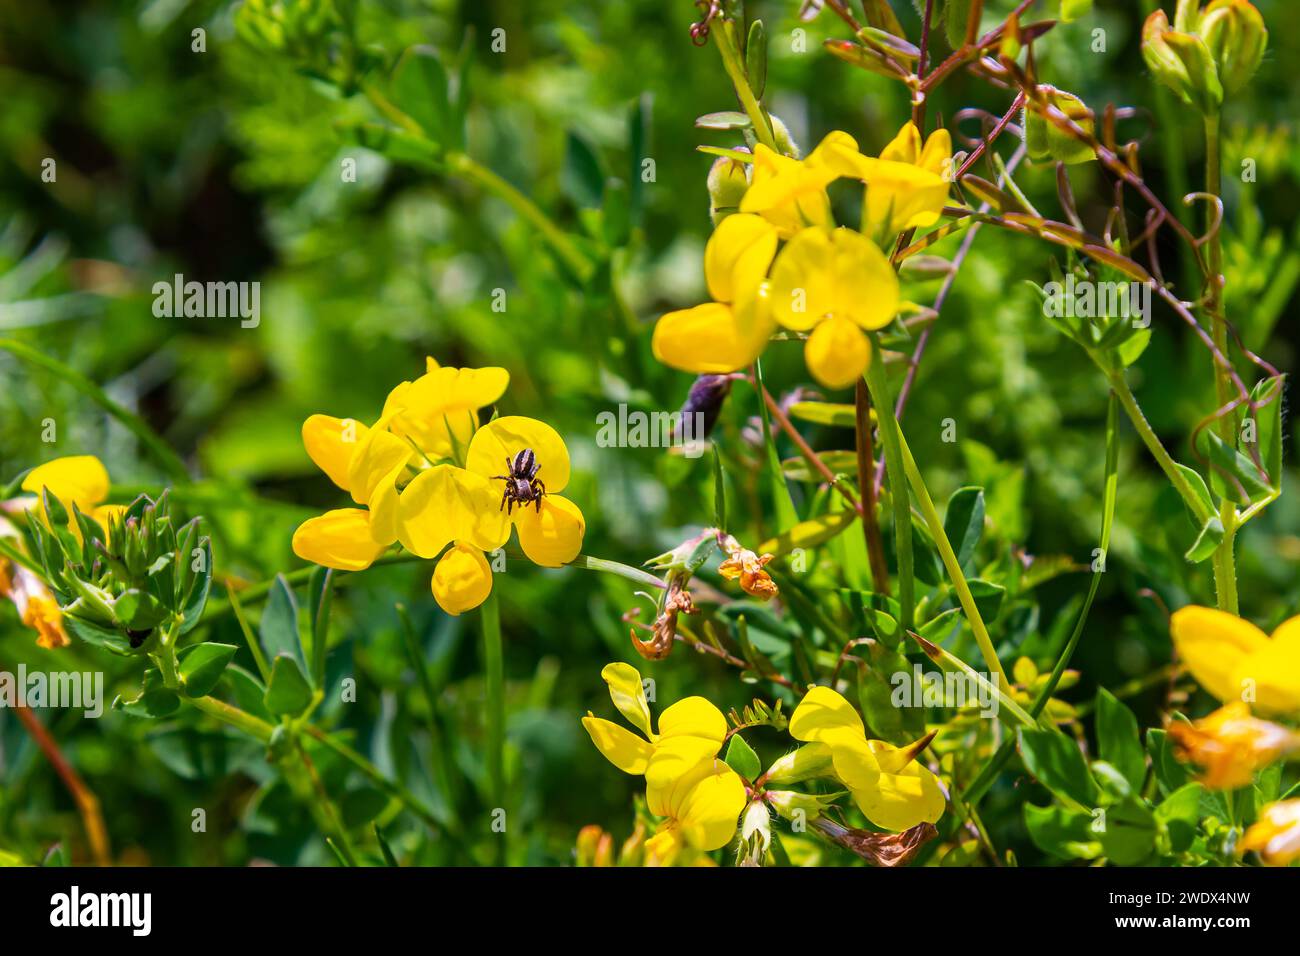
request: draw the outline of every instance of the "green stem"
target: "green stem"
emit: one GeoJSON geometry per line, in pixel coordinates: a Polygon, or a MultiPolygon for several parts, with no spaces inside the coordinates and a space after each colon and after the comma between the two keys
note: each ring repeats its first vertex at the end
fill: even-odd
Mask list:
{"type": "Polygon", "coordinates": [[[901,451],[903,466],[922,515],[933,538],[989,671],[996,676],[1002,687],[1010,687],[1011,683],[1004,672],[962,570],[931,497],[900,428],[897,435],[901,451]]]}
{"type": "Polygon", "coordinates": [[[449,170],[482,187],[504,201],[539,232],[574,275],[584,282],[594,273],[594,266],[566,233],[562,230],[530,199],[506,180],[464,153],[449,153],[445,159],[449,170]]]}
{"type": "Polygon", "coordinates": [[[182,698],[198,710],[221,721],[237,728],[264,743],[269,742],[274,731],[274,727],[261,719],[221,700],[209,696],[197,698],[182,698]]]}
{"type": "Polygon", "coordinates": [[[750,120],[755,134],[760,143],[779,153],[769,122],[749,83],[744,64],[733,33],[735,27],[732,21],[722,20],[711,33],[716,41],[725,70],[731,80],[737,96],[750,120]]]}
{"type": "MultiPolygon", "coordinates": [[[[1100,544],[1103,560],[1108,553],[1117,497],[1118,475],[1118,395],[1113,391],[1108,409],[1106,467],[1100,544]]],[[[1073,630],[1048,679],[1040,690],[1030,710],[1031,717],[1037,720],[1054,693],[1076,649],[1088,620],[1104,571],[1104,563],[1102,571],[1094,572],[1083,604],[1073,630]]],[[[965,790],[963,796],[970,806],[976,806],[1015,749],[1016,737],[1009,737],[965,790]]]]}
{"type": "Polygon", "coordinates": [[[337,851],[347,866],[357,867],[357,861],[337,806],[328,793],[300,739],[295,739],[295,749],[306,772],[317,798],[314,809],[327,829],[332,830],[335,838],[337,851]]]}
{"type": "MultiPolygon", "coordinates": [[[[480,612],[483,640],[483,659],[486,694],[486,757],[489,803],[493,811],[504,809],[506,801],[504,764],[505,756],[505,699],[503,645],[500,625],[499,606],[495,595],[490,595],[481,607],[480,612]]],[[[506,830],[499,834],[495,855],[499,865],[504,865],[507,857],[506,830]]]]}
{"type": "MultiPolygon", "coordinates": [[[[1239,613],[1234,550],[1238,523],[1235,504],[1224,495],[1219,504],[1219,517],[1224,529],[1224,534],[1213,555],[1213,567],[1219,609],[1234,614],[1239,613]]],[[[1222,291],[1222,223],[1209,240],[1208,262],[1210,279],[1207,307],[1211,319],[1213,340],[1219,354],[1229,361],[1227,321],[1223,314],[1222,291]]],[[[1216,113],[1205,117],[1206,152],[1205,191],[1215,197],[1221,196],[1220,116],[1216,113]]],[[[1221,409],[1233,400],[1234,392],[1230,370],[1215,359],[1214,366],[1216,400],[1221,409]]],[[[1229,448],[1236,447],[1236,414],[1227,414],[1216,422],[1220,437],[1229,448]]],[[[1218,214],[1212,205],[1207,210],[1207,231],[1218,214]]]]}
{"type": "Polygon", "coordinates": [[[899,598],[902,628],[911,630],[914,624],[915,602],[914,560],[912,542],[910,499],[902,462],[901,433],[894,411],[893,399],[889,392],[879,341],[877,337],[872,344],[876,356],[867,367],[866,380],[872,403],[876,409],[878,426],[884,451],[886,471],[893,515],[894,536],[899,578],[899,598]]]}
{"type": "Polygon", "coordinates": [[[1139,436],[1188,507],[1200,523],[1212,516],[1203,499],[1198,496],[1180,468],[1167,451],[1145,417],[1126,381],[1122,371],[1103,368],[1114,393],[1128,416],[1139,436]]]}

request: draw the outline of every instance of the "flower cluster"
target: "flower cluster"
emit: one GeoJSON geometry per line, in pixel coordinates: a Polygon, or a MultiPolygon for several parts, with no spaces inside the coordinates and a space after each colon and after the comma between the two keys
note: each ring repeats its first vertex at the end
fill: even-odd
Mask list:
{"type": "MultiPolygon", "coordinates": [[[[805,360],[811,375],[828,388],[847,387],[861,376],[871,359],[871,345],[864,332],[882,328],[892,322],[900,307],[899,281],[879,243],[890,242],[900,231],[936,224],[948,196],[952,142],[946,130],[935,131],[923,145],[916,126],[908,122],[878,157],[863,156],[851,135],[833,131],[804,159],[785,156],[759,144],[752,155],[748,187],[738,201],[738,211],[722,217],[705,248],[704,271],[712,302],[663,315],[655,328],[652,345],[657,359],[675,368],[698,374],[730,373],[753,363],[779,326],[805,339],[805,360]],[[835,226],[826,188],[840,177],[866,184],[861,231],[835,226]]],[[[727,181],[735,192],[735,176],[727,181]]]]}
{"type": "Polygon", "coordinates": [[[589,713],[582,721],[597,749],[621,771],[646,777],[646,802],[650,812],[663,820],[656,833],[645,842],[645,863],[699,862],[702,854],[726,846],[741,829],[741,849],[758,863],[770,847],[769,808],[786,820],[817,821],[840,794],[807,793],[784,788],[823,777],[847,789],[864,817],[881,829],[899,833],[940,819],[947,801],[937,778],[916,759],[929,743],[929,736],[904,749],[867,737],[861,718],[845,698],[829,687],[811,687],[789,720],[789,734],[805,745],[773,763],[764,773],[748,745],[728,747],[726,761],[718,757],[724,743],[734,735],[720,709],[698,695],[680,700],[663,711],[655,733],[640,672],[626,663],[612,663],[601,670],[615,707],[642,735],[589,713]]]}
{"type": "Polygon", "coordinates": [[[492,590],[492,570],[484,554],[504,547],[514,528],[524,554],[537,565],[554,568],[573,560],[580,552],[586,523],[578,506],[557,494],[569,484],[570,460],[563,438],[549,425],[527,417],[505,416],[480,425],[479,412],[502,398],[510,378],[502,368],[462,369],[443,367],[429,357],[426,374],[393,388],[377,421],[372,426],[317,413],[303,422],[303,441],[310,458],[359,506],[332,510],[304,522],[293,535],[293,551],[302,558],[327,567],[351,571],[365,569],[395,543],[421,558],[439,558],[430,585],[440,607],[453,615],[482,605],[492,590]],[[527,474],[517,472],[522,459],[530,463],[527,474]]]}

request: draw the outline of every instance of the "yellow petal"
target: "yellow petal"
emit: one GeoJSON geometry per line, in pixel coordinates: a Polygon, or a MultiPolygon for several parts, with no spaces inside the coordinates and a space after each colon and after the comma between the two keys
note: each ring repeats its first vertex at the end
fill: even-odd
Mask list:
{"type": "Polygon", "coordinates": [[[709,291],[715,301],[729,304],[742,295],[752,295],[764,278],[775,254],[778,240],[776,229],[759,215],[736,213],[726,218],[717,227],[707,243],[705,253],[705,272],[709,291]]]}
{"type": "Polygon", "coordinates": [[[349,462],[346,488],[357,504],[367,504],[375,489],[389,474],[412,458],[414,451],[406,441],[387,430],[388,421],[382,418],[357,441],[356,449],[349,462]]]}
{"type": "Polygon", "coordinates": [[[918,166],[942,178],[951,172],[949,166],[952,156],[952,149],[951,136],[947,129],[941,128],[933,132],[927,140],[919,158],[917,162],[918,166]]]}
{"type": "Polygon", "coordinates": [[[867,329],[881,328],[893,320],[898,308],[899,294],[898,280],[886,257],[872,241],[853,230],[839,229],[829,233],[818,229],[807,229],[795,236],[779,254],[772,270],[770,297],[775,320],[788,328],[799,331],[812,329],[825,315],[833,314],[848,319],[867,329]]]}
{"type": "Polygon", "coordinates": [[[585,519],[577,506],[562,496],[548,495],[540,500],[540,511],[536,505],[517,506],[512,512],[513,522],[518,531],[520,543],[526,556],[536,564],[546,567],[559,567],[573,560],[581,551],[585,530],[585,519]]]}
{"type": "MultiPolygon", "coordinates": [[[[934,823],[942,816],[946,803],[943,793],[934,775],[914,759],[897,772],[881,772],[874,787],[852,790],[855,801],[871,822],[884,829],[898,833],[922,822],[934,823]]],[[[869,746],[882,764],[897,749],[881,741],[871,741],[869,746]]]]}
{"type": "Polygon", "coordinates": [[[490,593],[492,585],[492,573],[481,549],[457,541],[455,546],[447,551],[436,564],[431,583],[432,592],[440,607],[447,613],[454,616],[477,607],[483,603],[490,593]]]}
{"type": "Polygon", "coordinates": [[[310,519],[298,527],[292,538],[293,551],[297,556],[316,564],[341,570],[355,571],[367,568],[385,549],[372,539],[369,528],[369,513],[360,509],[338,509],[310,519]]]}
{"type": "Polygon", "coordinates": [[[774,329],[765,289],[761,287],[749,309],[739,309],[720,303],[709,303],[689,309],[667,313],[657,322],[652,339],[652,349],[657,360],[676,369],[697,374],[717,374],[735,371],[751,364],[762,352],[774,329]]]}
{"type": "Polygon", "coordinates": [[[919,130],[913,122],[908,121],[900,129],[893,140],[881,151],[880,156],[882,160],[911,164],[916,164],[921,152],[921,142],[919,130]]]}
{"type": "Polygon", "coordinates": [[[1244,619],[1222,611],[1193,605],[1178,610],[1171,616],[1171,634],[1176,650],[1193,676],[1209,693],[1224,702],[1242,699],[1243,687],[1238,683],[1237,672],[1248,656],[1264,650],[1269,640],[1260,629],[1244,619]]]}
{"type": "Polygon", "coordinates": [[[1300,714],[1300,617],[1293,617],[1279,626],[1263,648],[1247,656],[1239,665],[1233,677],[1233,683],[1240,695],[1244,688],[1254,688],[1253,710],[1262,714],[1276,716],[1300,714]]]}
{"type": "Polygon", "coordinates": [[[399,494],[397,482],[406,470],[405,461],[397,466],[377,484],[369,499],[370,531],[373,540],[378,544],[387,547],[397,541],[399,536],[400,511],[399,494]]]}
{"type": "Polygon", "coordinates": [[[88,513],[107,498],[109,490],[109,475],[101,462],[95,455],[61,457],[36,467],[24,478],[21,488],[39,496],[44,488],[48,488],[70,512],[74,502],[82,512],[88,513]]]}
{"type": "Polygon", "coordinates": [[[349,489],[348,479],[350,463],[354,453],[369,431],[366,426],[352,419],[341,419],[316,413],[305,420],[302,427],[302,435],[304,446],[310,458],[336,485],[345,491],[349,489]]]}
{"type": "Polygon", "coordinates": [[[119,504],[105,504],[94,509],[90,516],[102,526],[106,528],[113,517],[123,514],[128,510],[128,506],[119,504]]]}
{"type": "Polygon", "coordinates": [[[866,215],[868,231],[882,230],[891,235],[906,229],[928,227],[937,222],[948,199],[950,183],[941,175],[911,164],[866,159],[863,163],[862,177],[867,184],[866,199],[866,215]]]}
{"type": "Polygon", "coordinates": [[[865,734],[861,718],[844,697],[829,687],[813,686],[807,693],[790,718],[789,733],[796,739],[804,741],[822,741],[828,732],[833,734],[847,730],[865,739],[865,734]]]}
{"type": "Polygon", "coordinates": [[[622,662],[607,664],[600,673],[608,686],[611,698],[617,710],[644,734],[648,738],[652,736],[650,713],[641,675],[633,666],[622,662]]]}
{"type": "Polygon", "coordinates": [[[509,373],[503,368],[466,369],[435,366],[404,389],[400,395],[390,395],[390,401],[394,406],[400,403],[404,408],[395,423],[395,429],[410,436],[426,454],[435,459],[454,457],[458,448],[467,446],[478,426],[477,409],[494,404],[504,392],[509,383],[509,373]]]}
{"type": "Polygon", "coordinates": [[[700,851],[711,851],[725,846],[735,834],[739,816],[744,808],[746,800],[744,785],[739,776],[720,760],[709,774],[705,776],[687,791],[678,808],[677,818],[683,839],[689,845],[700,851]]]}
{"type": "Polygon", "coordinates": [[[824,386],[833,390],[853,385],[865,371],[871,359],[871,347],[869,341],[860,328],[847,319],[835,315],[818,324],[805,344],[805,362],[813,377],[824,386]]]}
{"type": "Polygon", "coordinates": [[[509,522],[499,504],[500,496],[485,477],[445,464],[424,470],[412,480],[400,494],[397,527],[398,539],[408,551],[425,558],[435,557],[451,540],[462,540],[484,551],[493,551],[505,543],[509,536],[509,522]]]}
{"type": "MultiPolygon", "coordinates": [[[[570,460],[564,441],[551,426],[531,418],[520,416],[505,416],[488,423],[476,432],[469,446],[465,467],[470,471],[490,479],[507,473],[510,463],[519,452],[527,448],[532,449],[539,468],[536,477],[544,483],[546,492],[560,493],[568,483],[570,475],[570,460]]],[[[493,481],[499,498],[504,484],[493,481]]]]}
{"type": "Polygon", "coordinates": [[[679,701],[665,710],[659,719],[659,735],[654,744],[654,752],[646,772],[647,783],[656,788],[666,788],[680,780],[702,762],[716,756],[726,736],[726,720],[720,710],[705,698],[694,696],[679,701]]]}
{"type": "Polygon", "coordinates": [[[776,227],[781,238],[788,238],[807,227],[830,228],[833,223],[830,206],[825,187],[840,174],[834,164],[805,162],[782,156],[760,144],[756,147],[752,167],[752,182],[741,201],[740,213],[758,213],[776,227]]]}
{"type": "Polygon", "coordinates": [[[581,720],[596,747],[612,764],[629,774],[643,774],[648,766],[652,746],[645,740],[613,722],[589,715],[581,720]]]}

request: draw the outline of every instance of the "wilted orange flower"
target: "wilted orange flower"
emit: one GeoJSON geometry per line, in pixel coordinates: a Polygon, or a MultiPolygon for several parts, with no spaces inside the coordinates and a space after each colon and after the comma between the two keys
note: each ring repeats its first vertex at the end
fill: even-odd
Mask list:
{"type": "Polygon", "coordinates": [[[1169,728],[1169,735],[1177,749],[1179,758],[1203,767],[1202,783],[1210,789],[1235,789],[1249,784],[1255,772],[1300,748],[1300,736],[1285,727],[1252,716],[1247,703],[1236,701],[1193,723],[1174,723],[1169,728]]]}
{"type": "Polygon", "coordinates": [[[763,568],[774,558],[772,554],[757,555],[754,551],[743,548],[733,537],[729,537],[722,543],[729,557],[720,564],[719,571],[723,577],[729,580],[739,580],[740,586],[746,593],[764,600],[770,599],[779,593],[777,585],[763,568]]]}
{"type": "Polygon", "coordinates": [[[1292,799],[1271,804],[1263,810],[1256,823],[1249,827],[1238,846],[1238,852],[1258,851],[1265,864],[1272,866],[1286,866],[1300,858],[1300,799],[1292,799]]]}

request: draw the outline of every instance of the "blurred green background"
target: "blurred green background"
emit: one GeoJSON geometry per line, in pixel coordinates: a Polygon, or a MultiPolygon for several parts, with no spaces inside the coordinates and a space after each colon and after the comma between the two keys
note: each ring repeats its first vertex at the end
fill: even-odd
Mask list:
{"type": "MultiPolygon", "coordinates": [[[[359,4],[354,47],[327,33],[310,57],[268,52],[235,29],[239,4],[174,0],[40,4],[0,0],[0,331],[78,370],[143,417],[182,454],[196,480],[173,490],[182,511],[205,516],[221,577],[256,582],[301,565],[288,546],[296,523],[344,498],[307,460],[298,429],[313,411],[373,421],[392,385],[422,373],[426,354],[453,366],[503,365],[513,377],[500,411],[544,418],[564,434],[576,466],[568,495],[587,516],[586,553],[637,565],[712,521],[712,464],[650,449],[596,447],[597,415],[622,404],[649,411],[677,409],[692,379],[652,360],[648,333],[659,314],[703,301],[702,248],[711,228],[700,144],[737,145],[734,136],[693,128],[696,115],[735,107],[715,49],[693,47],[687,31],[697,12],[689,1],[378,0],[359,4]],[[360,147],[348,130],[374,112],[326,78],[351,49],[365,54],[352,79],[382,74],[413,43],[436,47],[468,84],[467,153],[523,191],[591,251],[603,274],[579,289],[511,208],[472,184],[360,147]],[[235,319],[154,318],[150,286],[178,272],[193,280],[261,281],[261,324],[247,330],[235,319]],[[57,181],[41,181],[43,159],[56,159],[57,181]],[[341,181],[345,159],[356,160],[357,182],[341,181]],[[654,159],[654,181],[639,182],[645,158],[654,159]],[[494,29],[505,29],[506,51],[492,51],[494,29]],[[505,289],[507,310],[492,310],[495,289],[505,289]]],[[[903,425],[937,500],[962,484],[984,484],[998,552],[1091,558],[1099,523],[1107,388],[1076,348],[1045,322],[1030,281],[1046,282],[1054,249],[985,228],[975,243],[930,342],[903,425]],[[946,418],[957,422],[958,442],[940,441],[946,418]]],[[[611,712],[599,668],[632,654],[622,613],[644,602],[623,579],[519,563],[500,576],[510,709],[512,862],[567,862],[578,827],[597,821],[621,839],[630,830],[636,781],[611,769],[587,741],[578,717],[611,712]]],[[[101,800],[118,859],[166,864],[327,863],[329,852],[255,745],[187,717],[161,725],[111,712],[99,722],[56,711],[42,715],[101,800]],[[207,809],[208,832],[191,833],[191,810],[207,809]]],[[[409,605],[438,691],[440,725],[466,791],[482,785],[481,666],[473,617],[447,618],[429,597],[429,565],[376,569],[350,579],[337,604],[331,680],[357,679],[356,704],[328,703],[324,720],[353,734],[356,746],[436,807],[448,796],[428,768],[427,712],[400,639],[395,603],[409,605]]],[[[1227,311],[1250,348],[1284,371],[1293,367],[1300,254],[1300,153],[1295,148],[1300,8],[1280,0],[1258,0],[1271,32],[1267,58],[1254,83],[1225,109],[1227,311]],[[1244,158],[1257,161],[1257,182],[1235,176],[1244,158]]],[[[1163,608],[1212,599],[1210,568],[1181,559],[1194,534],[1177,499],[1125,424],[1118,526],[1101,598],[1074,664],[1083,673],[1077,699],[1151,675],[1170,660],[1163,608]]],[[[1190,109],[1159,102],[1136,43],[1145,4],[1115,0],[1035,45],[1041,79],[1103,105],[1134,106],[1118,135],[1141,141],[1143,176],[1171,204],[1201,176],[1200,127],[1190,109]]],[[[800,24],[795,2],[750,2],[772,37],[766,103],[807,150],[831,129],[847,129],[872,154],[892,138],[910,109],[903,88],[825,55],[820,40],[846,33],[830,12],[800,24]]],[[[0,351],[0,482],[56,455],[95,453],[107,463],[119,502],[165,484],[165,475],[134,438],[66,382],[0,351]],[[57,443],[41,441],[45,418],[57,422],[57,443]]],[[[85,856],[69,795],[12,716],[0,710],[0,846],[33,859],[61,840],[74,860],[85,856]]],[[[1153,341],[1130,379],[1153,425],[1178,457],[1190,462],[1189,431],[1213,406],[1209,358],[1168,310],[1157,306],[1153,341]]],[[[1271,627],[1300,602],[1295,472],[1281,500],[1243,533],[1238,550],[1243,614],[1271,627]]],[[[775,530],[751,468],[752,389],[736,386],[715,435],[730,469],[733,512],[749,546],[775,530]]],[[[1049,662],[1087,577],[1066,573],[999,619],[994,638],[1049,662]]],[[[727,709],[771,690],[742,685],[727,665],[679,646],[667,662],[640,665],[662,703],[700,693],[727,709]]],[[[110,698],[138,687],[138,665],[104,659],[85,646],[44,653],[6,605],[0,606],[0,667],[108,668],[110,698]]],[[[345,766],[322,759],[322,772],[352,825],[367,826],[386,802],[345,766]]],[[[931,122],[972,106],[1003,114],[1011,96],[959,75],[929,103],[931,122]]],[[[383,819],[393,843],[416,862],[466,862],[407,818],[383,819]]],[[[986,804],[996,839],[1032,861],[1008,782],[986,804]]],[[[1083,220],[1099,230],[1112,197],[1094,167],[1071,169],[1083,220]]],[[[799,347],[785,343],[767,351],[768,387],[784,393],[806,382],[799,347]]],[[[1058,216],[1054,167],[1027,165],[1018,180],[1043,211],[1058,216]]],[[[1167,688],[1159,682],[1129,700],[1146,726],[1157,721],[1167,688]]],[[[806,429],[816,448],[851,448],[852,434],[806,429]]],[[[228,614],[212,626],[211,639],[243,644],[228,614]]],[[[939,287],[935,280],[909,285],[907,297],[928,304],[939,287]]],[[[920,31],[910,4],[894,3],[913,40],[920,31]]],[[[1166,274],[1179,275],[1177,251],[1162,249],[1166,274]]]]}

